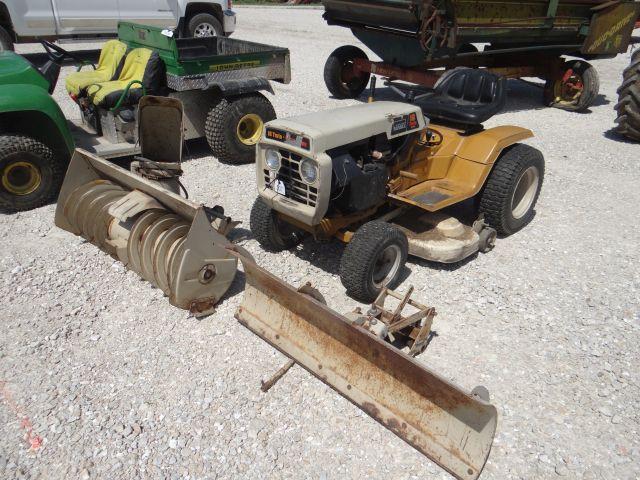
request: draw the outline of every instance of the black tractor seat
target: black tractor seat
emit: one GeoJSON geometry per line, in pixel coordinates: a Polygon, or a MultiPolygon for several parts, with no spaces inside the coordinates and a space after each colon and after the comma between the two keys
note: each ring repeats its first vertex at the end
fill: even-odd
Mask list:
{"type": "Polygon", "coordinates": [[[440,123],[468,130],[474,130],[484,122],[503,109],[506,101],[506,80],[485,70],[466,68],[457,68],[444,73],[435,86],[433,95],[419,102],[425,115],[436,123],[440,123]]]}

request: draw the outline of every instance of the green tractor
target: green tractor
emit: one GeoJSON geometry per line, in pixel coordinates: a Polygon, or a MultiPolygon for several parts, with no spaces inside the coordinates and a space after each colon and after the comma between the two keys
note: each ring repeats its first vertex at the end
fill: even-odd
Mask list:
{"type": "Polygon", "coordinates": [[[217,159],[230,163],[246,163],[255,161],[255,146],[262,134],[264,123],[277,117],[273,107],[262,91],[274,92],[269,81],[290,83],[290,63],[288,49],[223,37],[197,38],[176,38],[173,32],[143,25],[120,22],[117,39],[106,42],[101,51],[70,52],[48,41],[41,42],[46,52],[45,61],[37,68],[30,60],[42,59],[42,54],[22,56],[10,51],[0,52],[0,211],[25,211],[56,200],[72,151],[77,146],[106,159],[138,155],[138,102],[147,94],[178,99],[184,106],[184,140],[205,138],[217,159]],[[51,94],[56,87],[62,64],[79,64],[78,71],[67,75],[65,88],[80,110],[81,119],[67,120],[51,94]],[[86,60],[97,58],[96,64],[86,60]]]}

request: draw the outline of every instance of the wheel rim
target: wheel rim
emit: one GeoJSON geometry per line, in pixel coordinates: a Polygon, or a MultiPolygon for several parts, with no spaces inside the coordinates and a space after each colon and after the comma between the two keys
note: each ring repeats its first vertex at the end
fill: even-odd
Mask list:
{"type": "Polygon", "coordinates": [[[212,24],[206,23],[199,23],[194,30],[194,37],[215,37],[216,33],[215,29],[212,24]]]}
{"type": "Polygon", "coordinates": [[[576,105],[578,102],[584,90],[584,84],[582,76],[573,69],[571,68],[567,70],[562,78],[554,82],[553,95],[554,95],[555,103],[567,105],[576,105]]]}
{"type": "Polygon", "coordinates": [[[395,277],[400,267],[401,259],[401,251],[399,245],[390,245],[381,251],[375,261],[373,272],[373,283],[376,288],[381,288],[389,284],[395,277]]]}
{"type": "Polygon", "coordinates": [[[514,190],[511,203],[512,215],[515,219],[519,219],[523,217],[528,213],[532,206],[535,198],[539,183],[539,170],[534,166],[529,166],[521,175],[514,190]]]}
{"type": "Polygon", "coordinates": [[[259,140],[262,134],[263,128],[263,120],[256,114],[247,114],[240,119],[237,126],[237,135],[240,141],[245,145],[251,146],[256,144],[259,140]]]}
{"type": "Polygon", "coordinates": [[[9,193],[20,196],[28,195],[37,190],[41,183],[41,175],[39,169],[31,163],[22,161],[12,163],[6,166],[2,174],[2,185],[9,193]]]}

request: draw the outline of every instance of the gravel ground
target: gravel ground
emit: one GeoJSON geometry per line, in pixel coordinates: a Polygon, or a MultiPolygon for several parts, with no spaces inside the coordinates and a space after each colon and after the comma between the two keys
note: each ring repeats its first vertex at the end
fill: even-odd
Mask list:
{"type": "MultiPolygon", "coordinates": [[[[0,338],[0,478],[322,478],[450,478],[444,472],[301,368],[295,366],[267,395],[260,392],[258,382],[284,364],[284,357],[238,324],[232,316],[242,297],[239,281],[213,315],[199,321],[168,305],[161,293],[91,245],[53,227],[54,204],[29,212],[0,217],[0,282],[2,334],[0,338]],[[41,447],[30,451],[28,440],[36,441],[42,439],[41,447]]],[[[418,299],[439,309],[435,327],[439,335],[419,360],[467,389],[485,384],[499,412],[498,432],[483,479],[532,479],[539,478],[640,479],[638,342],[640,338],[639,217],[631,212],[640,202],[639,146],[610,137],[620,73],[629,61],[629,54],[595,63],[601,77],[601,96],[589,113],[575,114],[541,107],[541,89],[512,80],[507,110],[487,123],[531,127],[537,136],[529,142],[546,156],[547,174],[534,221],[520,233],[499,241],[494,251],[448,268],[416,260],[410,261],[404,286],[415,285],[418,299]]],[[[291,48],[293,80],[290,85],[275,85],[274,105],[280,117],[351,103],[330,99],[322,81],[323,61],[336,46],[356,42],[348,30],[325,26],[319,10],[240,8],[237,37],[291,48]]],[[[208,204],[222,204],[231,216],[248,224],[250,206],[255,198],[253,166],[227,166],[210,157],[204,145],[191,143],[184,178],[192,197],[208,204]]],[[[250,238],[244,244],[263,266],[293,285],[310,276],[337,311],[349,311],[356,303],[345,296],[336,271],[343,246],[335,242],[319,245],[309,241],[293,252],[267,254],[250,238]]],[[[79,116],[60,84],[54,94],[69,117],[79,116]]]]}

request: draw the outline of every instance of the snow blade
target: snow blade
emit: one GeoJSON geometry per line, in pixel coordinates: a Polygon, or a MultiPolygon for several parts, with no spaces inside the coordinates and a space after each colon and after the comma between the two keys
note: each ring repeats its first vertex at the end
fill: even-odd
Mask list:
{"type": "Polygon", "coordinates": [[[208,209],[171,192],[155,182],[143,178],[83,150],[76,150],[69,166],[58,201],[55,217],[56,226],[84,238],[115,258],[163,291],[173,306],[189,310],[197,316],[212,313],[214,306],[229,288],[237,270],[237,258],[227,250],[232,245],[224,235],[233,222],[222,214],[221,208],[208,209]]]}
{"type": "Polygon", "coordinates": [[[246,258],[241,257],[246,278],[244,299],[236,314],[239,322],[337,391],[395,434],[459,479],[476,479],[480,474],[488,457],[496,429],[497,415],[495,407],[489,403],[488,395],[483,387],[478,387],[471,393],[466,392],[371,333],[354,325],[345,317],[328,308],[322,301],[290,286],[246,258]]]}

